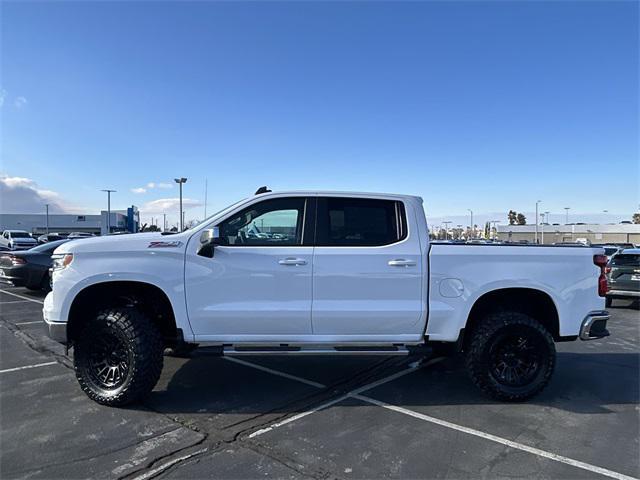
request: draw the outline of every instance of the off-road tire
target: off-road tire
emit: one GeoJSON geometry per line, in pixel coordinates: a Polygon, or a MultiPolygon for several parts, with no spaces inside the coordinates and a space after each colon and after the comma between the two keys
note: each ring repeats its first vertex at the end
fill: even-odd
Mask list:
{"type": "Polygon", "coordinates": [[[134,309],[125,307],[102,310],[92,319],[88,321],[82,331],[74,342],[74,369],[81,388],[89,398],[101,404],[111,406],[122,406],[140,400],[151,392],[158,380],[163,367],[163,339],[157,328],[145,315],[134,309]],[[119,380],[112,385],[98,378],[96,363],[96,356],[101,357],[97,350],[107,342],[112,342],[120,356],[114,362],[120,366],[119,358],[125,358],[127,366],[119,380]]]}
{"type": "Polygon", "coordinates": [[[480,390],[493,399],[510,402],[520,402],[531,398],[542,391],[550,381],[555,365],[555,347],[553,337],[543,325],[528,315],[516,312],[500,312],[486,315],[471,332],[471,337],[466,345],[466,366],[473,382],[480,390]],[[522,338],[527,338],[533,348],[526,348],[525,357],[536,359],[529,362],[531,366],[521,385],[513,385],[495,375],[497,362],[504,362],[499,350],[506,342],[519,343],[522,338]]]}

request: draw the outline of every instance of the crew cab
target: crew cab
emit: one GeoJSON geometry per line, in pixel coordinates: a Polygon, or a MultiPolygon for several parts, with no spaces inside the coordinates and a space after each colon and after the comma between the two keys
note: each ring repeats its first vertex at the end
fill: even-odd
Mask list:
{"type": "Polygon", "coordinates": [[[550,380],[555,361],[555,342],[604,338],[609,315],[604,309],[607,288],[605,270],[607,259],[601,248],[473,244],[440,244],[430,242],[422,198],[406,195],[332,192],[271,192],[262,187],[257,194],[220,211],[193,228],[177,234],[148,233],[97,238],[63,244],[54,251],[53,290],[46,296],[43,312],[50,336],[74,349],[75,371],[82,390],[97,403],[119,406],[139,399],[152,390],[163,367],[163,350],[211,346],[222,355],[265,354],[348,354],[421,355],[434,350],[463,351],[472,381],[490,397],[507,401],[522,401],[540,392],[550,380]]]}

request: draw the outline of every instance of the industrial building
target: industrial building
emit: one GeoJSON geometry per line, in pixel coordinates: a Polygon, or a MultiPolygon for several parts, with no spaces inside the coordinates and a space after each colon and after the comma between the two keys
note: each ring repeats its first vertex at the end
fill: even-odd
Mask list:
{"type": "Polygon", "coordinates": [[[109,232],[127,232],[136,233],[139,229],[139,214],[137,206],[132,206],[125,210],[112,210],[109,216],[107,211],[103,211],[99,214],[91,215],[61,214],[0,214],[0,230],[23,230],[33,234],[43,234],[47,232],[85,232],[103,236],[109,232]]]}
{"type": "MultiPolygon", "coordinates": [[[[538,225],[538,243],[552,244],[554,243],[584,241],[597,244],[608,243],[627,243],[640,244],[640,224],[622,223],[618,224],[542,224],[538,225]]],[[[524,242],[535,243],[536,233],[536,227],[534,223],[524,225],[497,225],[497,236],[500,241],[511,242],[524,242]]]]}

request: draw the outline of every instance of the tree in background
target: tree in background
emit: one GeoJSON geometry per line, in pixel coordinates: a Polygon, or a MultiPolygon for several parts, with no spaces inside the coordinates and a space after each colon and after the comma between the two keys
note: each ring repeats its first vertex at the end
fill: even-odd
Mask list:
{"type": "Polygon", "coordinates": [[[491,238],[491,227],[489,222],[488,221],[485,223],[484,232],[484,238],[487,239],[491,238]]]}
{"type": "Polygon", "coordinates": [[[512,225],[516,224],[517,220],[517,213],[513,210],[509,210],[508,215],[508,220],[510,225],[512,225]]]}
{"type": "Polygon", "coordinates": [[[526,225],[526,218],[524,214],[520,213],[518,213],[516,219],[517,217],[517,224],[520,225],[526,225]]]}
{"type": "Polygon", "coordinates": [[[634,213],[632,219],[633,223],[636,224],[640,224],[640,212],[638,213],[634,213]]]}
{"type": "Polygon", "coordinates": [[[145,223],[145,224],[142,225],[139,230],[141,232],[158,232],[161,230],[160,229],[157,225],[151,224],[153,225],[149,225],[145,223]]]}

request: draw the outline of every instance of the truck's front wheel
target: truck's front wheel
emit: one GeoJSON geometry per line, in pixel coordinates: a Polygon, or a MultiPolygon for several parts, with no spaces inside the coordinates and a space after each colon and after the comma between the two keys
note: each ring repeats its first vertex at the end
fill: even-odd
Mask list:
{"type": "Polygon", "coordinates": [[[552,337],[545,327],[533,318],[519,312],[502,312],[486,315],[472,333],[466,348],[466,365],[473,381],[480,389],[494,399],[505,401],[524,401],[539,393],[549,383],[555,364],[555,345],[552,337]]]}
{"type": "Polygon", "coordinates": [[[99,312],[96,317],[86,323],[85,327],[74,341],[74,365],[77,379],[83,391],[92,399],[101,404],[113,406],[121,406],[138,400],[149,393],[158,381],[163,365],[163,344],[161,335],[153,323],[141,313],[131,308],[114,308],[99,312]]]}

